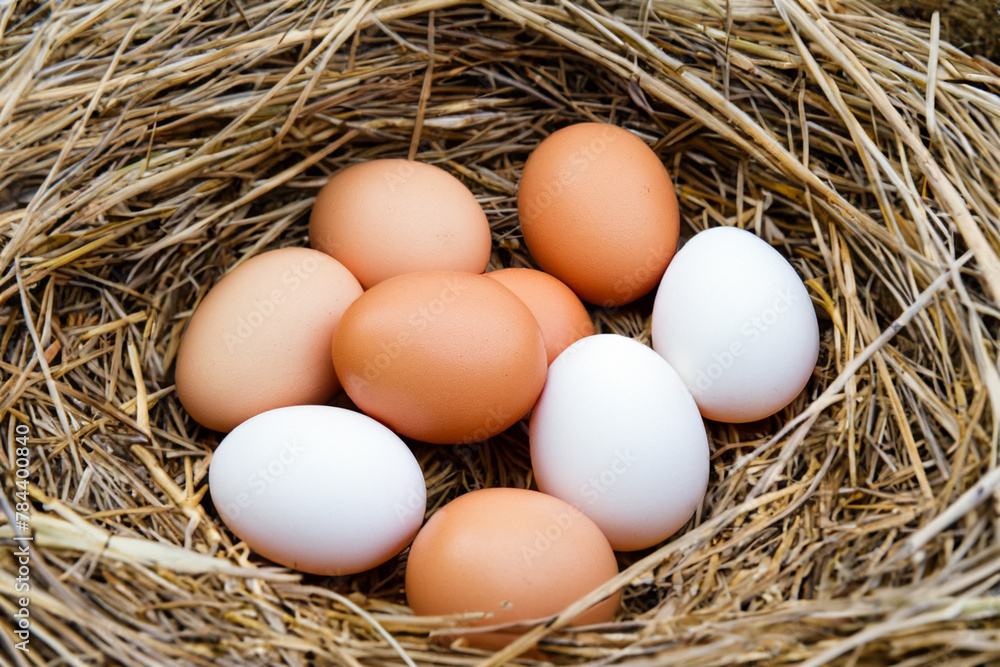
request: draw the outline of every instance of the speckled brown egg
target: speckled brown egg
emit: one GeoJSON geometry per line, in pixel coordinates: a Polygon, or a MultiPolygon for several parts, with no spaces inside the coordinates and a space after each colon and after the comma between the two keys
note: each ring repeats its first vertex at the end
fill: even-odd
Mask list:
{"type": "Polygon", "coordinates": [[[335,174],[318,194],[310,216],[309,233],[311,246],[328,254],[343,263],[367,289],[390,277],[411,272],[434,270],[452,270],[482,273],[488,264],[491,250],[491,234],[485,214],[472,193],[464,184],[445,170],[430,164],[400,159],[380,159],[353,165],[335,174]]]}
{"type": "MultiPolygon", "coordinates": [[[[466,493],[439,509],[418,533],[409,552],[405,578],[407,601],[417,615],[443,615],[480,612],[485,615],[469,623],[475,627],[538,619],[555,614],[616,576],[619,571],[613,550],[599,528],[579,510],[562,500],[528,489],[489,488],[466,493]]],[[[574,626],[612,621],[619,607],[621,595],[617,591],[573,619],[574,626]]],[[[517,629],[464,635],[472,645],[496,649],[517,638],[517,629]]]]}
{"type": "Polygon", "coordinates": [[[447,444],[477,442],[503,431],[527,414],[543,388],[547,366],[542,332],[527,306],[511,291],[482,274],[437,271],[405,274],[383,281],[363,294],[344,314],[333,337],[332,358],[346,393],[363,411],[402,435],[432,443],[447,444]]]}
{"type": "Polygon", "coordinates": [[[584,305],[568,286],[549,274],[529,268],[507,268],[483,274],[498,281],[512,291],[528,306],[542,330],[549,365],[566,348],[578,339],[595,334],[593,323],[584,305]]]}
{"type": "Polygon", "coordinates": [[[341,389],[329,353],[334,330],[346,308],[363,293],[360,284],[342,264],[321,252],[306,248],[287,248],[265,252],[246,261],[227,274],[208,292],[189,321],[177,355],[175,375],[178,398],[192,417],[202,425],[226,433],[249,418],[268,410],[286,406],[324,403],[341,389]]]}
{"type": "Polygon", "coordinates": [[[582,123],[561,128],[542,141],[530,155],[523,170],[518,193],[518,211],[525,244],[541,268],[566,283],[582,300],[606,307],[619,306],[641,297],[657,285],[675,251],[679,232],[678,203],[670,177],[654,151],[628,130],[610,124],[582,123]]]}

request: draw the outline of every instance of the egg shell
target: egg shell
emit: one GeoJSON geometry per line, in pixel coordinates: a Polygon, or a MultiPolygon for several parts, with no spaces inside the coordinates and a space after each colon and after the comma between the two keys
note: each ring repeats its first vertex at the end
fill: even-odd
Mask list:
{"type": "Polygon", "coordinates": [[[188,323],[178,351],[175,374],[178,397],[189,414],[202,425],[224,433],[253,416],[270,409],[293,405],[326,403],[340,388],[329,353],[333,332],[344,311],[363,292],[359,283],[343,265],[321,252],[306,248],[286,248],[266,252],[248,259],[224,276],[205,296],[188,323]]]}
{"type": "Polygon", "coordinates": [[[705,427],[693,398],[672,368],[650,348],[630,338],[613,334],[603,334],[581,339],[568,348],[550,366],[546,385],[531,415],[529,430],[531,461],[538,488],[579,508],[601,528],[615,550],[629,551],[649,547],[672,535],[693,516],[706,491],[709,472],[709,450],[705,427]]]}
{"type": "MultiPolygon", "coordinates": [[[[569,504],[532,490],[490,487],[464,494],[437,511],[419,532],[409,552],[405,577],[407,601],[417,615],[442,615],[481,612],[486,615],[470,622],[472,628],[541,618],[558,612],[617,575],[617,561],[609,543],[595,524],[569,504]]],[[[577,616],[571,623],[577,626],[612,621],[621,603],[619,591],[577,616]]],[[[497,649],[517,637],[516,629],[465,635],[474,646],[497,649]]]]}
{"type": "Polygon", "coordinates": [[[782,409],[799,395],[812,375],[819,354],[819,331],[815,310],[802,280],[788,261],[766,242],[750,232],[736,228],[722,227],[701,231],[682,247],[665,273],[655,299],[652,320],[652,346],[675,368],[690,390],[705,418],[739,424],[762,419],[782,409]]]}
{"type": "Polygon", "coordinates": [[[516,294],[528,307],[540,326],[545,344],[547,360],[549,364],[568,346],[581,338],[594,334],[593,323],[584,305],[568,286],[549,274],[529,268],[507,268],[484,274],[490,278],[496,280],[516,294]]]}
{"type": "Polygon", "coordinates": [[[430,164],[400,159],[380,159],[353,165],[335,174],[318,194],[310,216],[309,235],[311,246],[341,261],[367,289],[390,277],[416,271],[451,270],[482,273],[489,262],[492,238],[486,216],[472,192],[460,181],[445,170],[430,164]]]}
{"type": "Polygon", "coordinates": [[[211,498],[226,525],[256,553],[293,569],[320,575],[345,575],[373,568],[399,553],[410,542],[420,526],[425,512],[426,488],[420,466],[406,445],[390,430],[363,414],[331,406],[293,406],[265,412],[241,424],[224,438],[213,455],[208,473],[211,498]]]}
{"type": "Polygon", "coordinates": [[[582,300],[606,307],[623,305],[644,295],[656,285],[675,251],[679,232],[679,209],[671,179],[658,157],[645,143],[626,129],[603,123],[581,123],[559,129],[541,142],[527,159],[519,185],[518,210],[524,241],[540,268],[565,282],[582,300]]]}
{"type": "Polygon", "coordinates": [[[468,443],[483,440],[508,428],[529,411],[544,385],[547,364],[542,334],[528,307],[508,289],[481,274],[454,272],[419,272],[390,278],[367,291],[345,313],[333,337],[332,358],[348,396],[366,413],[403,435],[436,444],[468,443]]]}

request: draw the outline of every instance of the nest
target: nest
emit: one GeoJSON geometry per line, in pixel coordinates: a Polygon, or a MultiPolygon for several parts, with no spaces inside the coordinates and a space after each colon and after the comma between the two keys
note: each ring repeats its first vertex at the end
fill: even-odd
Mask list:
{"type": "MultiPolygon", "coordinates": [[[[0,281],[3,522],[0,526],[0,642],[15,664],[232,665],[497,665],[505,662],[616,665],[978,665],[1000,660],[1000,547],[998,543],[1000,374],[997,367],[1000,282],[1000,68],[987,59],[997,44],[974,15],[961,33],[962,7],[928,26],[863,0],[674,0],[534,3],[525,0],[206,3],[126,0],[96,3],[0,3],[0,281]],[[802,397],[776,416],[747,426],[708,423],[713,456],[709,493],[692,523],[657,549],[620,555],[621,576],[495,654],[438,639],[457,619],[413,617],[402,593],[404,554],[371,572],[343,579],[307,576],[266,563],[233,538],[205,494],[207,466],[220,435],[201,428],[180,408],[171,371],[184,325],[205,292],[232,266],[264,249],[304,244],[312,198],[330,174],[354,162],[381,157],[410,157],[440,165],[466,182],[486,209],[494,236],[493,267],[532,265],[519,236],[515,188],[527,154],[548,132],[587,119],[623,124],[653,146],[676,181],[685,238],[704,228],[729,224],[753,230],[787,256],[805,280],[821,319],[820,364],[802,397]],[[19,547],[30,534],[30,653],[17,650],[19,547]],[[615,588],[625,593],[614,623],[573,629],[565,619],[615,588]],[[973,55],[943,41],[942,31],[968,43],[973,55]]],[[[429,513],[470,488],[532,485],[523,424],[485,443],[459,447],[412,446],[426,472],[429,513]]],[[[649,341],[649,298],[626,308],[592,311],[597,328],[649,341]]]]}

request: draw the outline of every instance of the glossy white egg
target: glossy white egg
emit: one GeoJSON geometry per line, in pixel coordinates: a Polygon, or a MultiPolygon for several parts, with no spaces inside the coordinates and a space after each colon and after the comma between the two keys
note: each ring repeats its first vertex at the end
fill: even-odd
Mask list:
{"type": "Polygon", "coordinates": [[[368,570],[390,559],[410,543],[423,520],[427,491],[421,469],[410,449],[389,429],[363,414],[330,406],[293,406],[267,411],[240,424],[226,436],[215,451],[209,468],[209,486],[212,499],[226,525],[255,552],[287,567],[315,574],[342,575],[368,570]]]}
{"type": "Polygon", "coordinates": [[[819,348],[818,321],[808,293],[796,271],[783,256],[754,233],[726,226],[699,232],[678,251],[663,276],[655,300],[652,318],[652,346],[681,376],[706,418],[738,424],[765,418],[789,404],[805,387],[816,364],[819,348]]]}
{"type": "Polygon", "coordinates": [[[634,550],[652,546],[673,534],[692,517],[705,493],[709,474],[709,449],[704,423],[693,399],[674,369],[650,348],[630,338],[610,333],[582,338],[559,355],[550,366],[545,386],[531,416],[529,427],[531,462],[539,489],[576,507],[599,526],[615,550],[634,550]]]}

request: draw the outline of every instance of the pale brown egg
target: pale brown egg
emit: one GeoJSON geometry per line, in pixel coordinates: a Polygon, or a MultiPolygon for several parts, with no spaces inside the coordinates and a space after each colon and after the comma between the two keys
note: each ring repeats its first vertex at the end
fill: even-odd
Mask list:
{"type": "Polygon", "coordinates": [[[485,273],[486,276],[498,281],[512,291],[528,306],[541,328],[546,349],[547,360],[549,364],[567,347],[581,338],[595,334],[593,323],[584,305],[569,287],[556,278],[541,271],[525,268],[509,268],[485,273]]]}
{"type": "Polygon", "coordinates": [[[561,128],[542,141],[529,156],[524,168],[518,191],[518,211],[525,244],[541,268],[566,283],[582,300],[606,307],[619,306],[641,297],[657,285],[675,251],[679,232],[678,204],[671,179],[658,157],[644,142],[624,128],[602,123],[581,123],[561,128]]]}
{"type": "Polygon", "coordinates": [[[363,293],[360,284],[343,265],[322,252],[306,248],[286,248],[258,254],[229,272],[207,294],[189,321],[177,355],[175,374],[178,397],[189,414],[203,426],[226,433],[244,421],[267,410],[286,406],[324,403],[341,388],[329,354],[334,328],[349,305],[363,293]]]}
{"type": "Polygon", "coordinates": [[[531,408],[544,386],[547,365],[542,334],[528,307],[508,289],[481,274],[437,271],[405,274],[386,280],[367,291],[346,311],[333,337],[332,356],[337,372],[349,397],[366,413],[402,435],[432,443],[449,444],[477,442],[501,432],[523,417],[531,408]]]}
{"type": "MultiPolygon", "coordinates": [[[[506,488],[487,488],[464,494],[438,510],[418,533],[410,549],[405,576],[406,595],[409,605],[417,615],[445,615],[481,612],[484,616],[469,623],[477,627],[537,619],[555,614],[616,576],[618,572],[615,554],[599,527],[573,506],[559,499],[535,491],[506,488]]],[[[616,592],[573,619],[574,626],[612,621],[620,605],[621,593],[616,592]]],[[[502,647],[518,636],[516,629],[464,635],[475,646],[494,649],[502,647]]]]}
{"type": "Polygon", "coordinates": [[[488,264],[491,250],[491,234],[485,214],[470,190],[447,171],[430,164],[400,159],[380,159],[353,165],[334,175],[318,194],[310,217],[309,234],[311,246],[328,254],[343,263],[367,289],[390,277],[412,272],[432,270],[450,270],[482,273],[488,264]]]}

